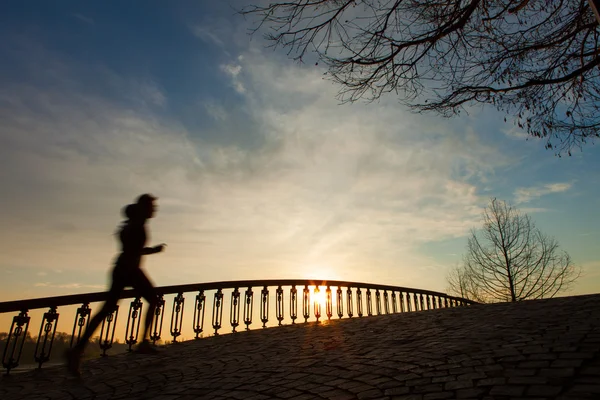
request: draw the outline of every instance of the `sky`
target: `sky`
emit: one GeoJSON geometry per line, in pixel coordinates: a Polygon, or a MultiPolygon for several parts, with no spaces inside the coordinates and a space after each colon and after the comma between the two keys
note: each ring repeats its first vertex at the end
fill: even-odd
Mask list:
{"type": "Polygon", "coordinates": [[[270,49],[260,35],[247,35],[252,23],[234,12],[249,1],[85,2],[67,0],[58,2],[3,2],[0,8],[0,189],[0,301],[105,290],[108,283],[108,272],[118,249],[114,234],[122,220],[120,209],[146,191],[159,197],[157,217],[149,224],[151,243],[167,243],[166,252],[146,258],[145,268],[157,286],[228,280],[292,278],[339,279],[446,291],[446,272],[461,260],[470,229],[478,226],[483,209],[491,197],[509,201],[532,216],[542,231],[556,238],[585,274],[567,294],[594,293],[600,291],[600,256],[596,242],[600,232],[600,150],[596,143],[561,159],[544,148],[544,142],[530,138],[494,109],[474,107],[465,115],[452,119],[409,113],[392,94],[372,103],[340,104],[335,95],[340,88],[326,79],[322,65],[294,63],[283,51],[270,49]]]}

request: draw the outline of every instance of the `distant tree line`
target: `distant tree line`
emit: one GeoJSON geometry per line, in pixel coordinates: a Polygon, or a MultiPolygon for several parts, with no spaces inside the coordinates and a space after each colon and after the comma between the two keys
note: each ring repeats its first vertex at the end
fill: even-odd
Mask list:
{"type": "MultiPolygon", "coordinates": [[[[72,335],[64,332],[56,332],[52,347],[50,362],[62,362],[64,353],[70,346],[72,335]]],[[[35,350],[38,338],[37,336],[32,336],[30,332],[27,332],[20,361],[20,366],[31,365],[36,364],[34,357],[35,350]]],[[[85,358],[96,358],[100,356],[102,352],[99,343],[99,336],[92,339],[86,348],[85,354],[85,358]]],[[[128,345],[122,341],[121,343],[116,337],[112,346],[107,352],[108,355],[122,354],[127,351],[128,345]]],[[[7,332],[0,332],[0,354],[3,354],[6,345],[8,334],[7,332]]],[[[160,345],[165,343],[161,340],[156,343],[160,345]]]]}

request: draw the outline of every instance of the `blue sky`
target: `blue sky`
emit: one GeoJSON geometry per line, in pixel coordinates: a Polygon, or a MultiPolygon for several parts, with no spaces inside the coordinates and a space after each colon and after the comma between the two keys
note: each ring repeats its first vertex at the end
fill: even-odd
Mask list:
{"type": "Polygon", "coordinates": [[[473,108],[468,115],[448,120],[432,115],[414,115],[403,109],[391,95],[378,102],[339,105],[335,97],[338,88],[323,78],[324,70],[312,64],[298,65],[279,52],[266,49],[261,36],[247,36],[248,22],[232,11],[247,1],[105,2],[60,1],[28,3],[9,1],[0,5],[0,147],[2,192],[0,258],[0,300],[102,290],[106,285],[107,272],[117,247],[112,234],[120,222],[119,209],[145,191],[160,197],[158,217],[150,223],[153,243],[168,242],[167,252],[147,259],[145,267],[158,285],[233,279],[311,277],[385,283],[444,291],[446,271],[460,260],[470,228],[478,226],[480,213],[491,196],[510,201],[531,214],[542,231],[555,237],[586,274],[569,293],[593,293],[600,289],[600,256],[597,250],[600,150],[596,144],[568,157],[557,158],[536,139],[525,141],[524,134],[491,108],[473,108]]]}

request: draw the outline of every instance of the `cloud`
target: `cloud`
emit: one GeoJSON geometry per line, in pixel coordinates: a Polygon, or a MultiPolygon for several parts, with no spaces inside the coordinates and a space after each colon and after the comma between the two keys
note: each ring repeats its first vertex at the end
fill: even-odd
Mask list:
{"type": "Polygon", "coordinates": [[[144,102],[161,107],[165,105],[167,100],[165,95],[163,93],[154,82],[150,80],[147,80],[138,84],[139,91],[139,96],[144,102]]]}
{"type": "Polygon", "coordinates": [[[73,17],[82,22],[89,25],[95,25],[95,23],[94,19],[91,18],[79,13],[73,13],[72,16],[73,17]]]}
{"type": "Polygon", "coordinates": [[[196,25],[192,27],[191,26],[191,30],[194,35],[202,40],[207,43],[216,45],[222,48],[224,47],[224,42],[220,39],[218,35],[206,26],[196,25]]]}
{"type": "Polygon", "coordinates": [[[502,132],[508,137],[514,139],[520,140],[524,140],[530,138],[531,136],[521,129],[516,127],[512,127],[507,129],[503,129],[502,132]]]}
{"type": "Polygon", "coordinates": [[[231,77],[232,85],[238,93],[243,94],[246,92],[246,89],[240,78],[240,74],[242,71],[242,66],[238,64],[233,63],[231,64],[224,64],[220,66],[220,69],[231,77]]]}
{"type": "MultiPolygon", "coordinates": [[[[148,258],[147,264],[159,284],[228,279],[294,277],[333,269],[346,279],[377,281],[434,288],[426,268],[432,260],[414,250],[419,243],[464,235],[479,219],[482,203],[476,182],[507,161],[474,133],[441,121],[424,119],[400,110],[392,100],[373,108],[359,104],[340,107],[335,100],[335,88],[321,79],[323,70],[282,63],[259,52],[251,52],[220,68],[244,89],[242,112],[237,108],[227,109],[229,118],[239,119],[241,126],[255,127],[262,143],[253,147],[208,140],[199,132],[187,131],[177,120],[158,115],[140,103],[115,104],[107,98],[72,88],[35,87],[22,83],[2,87],[0,98],[11,99],[0,106],[0,154],[6,167],[0,171],[0,186],[7,188],[0,223],[15,228],[0,234],[0,265],[30,265],[49,270],[59,268],[102,278],[115,252],[115,230],[120,220],[119,209],[141,192],[152,192],[160,197],[158,218],[152,222],[152,241],[169,243],[166,253],[148,258]]],[[[131,93],[144,92],[144,81],[127,81],[131,93]]],[[[213,104],[213,119],[223,117],[220,109],[213,104]]],[[[239,131],[240,138],[253,132],[239,131]]]]}
{"type": "Polygon", "coordinates": [[[34,284],[34,287],[54,288],[65,289],[106,289],[105,285],[92,285],[86,284],[76,283],[56,284],[48,282],[39,282],[34,284]]]}
{"type": "Polygon", "coordinates": [[[526,203],[532,200],[549,194],[556,193],[560,193],[568,191],[572,187],[572,183],[551,183],[553,184],[548,184],[526,188],[521,187],[515,190],[514,194],[516,203],[526,203]]]}
{"type": "Polygon", "coordinates": [[[207,100],[202,103],[204,107],[209,116],[213,118],[215,121],[222,122],[226,120],[228,116],[228,113],[222,105],[211,99],[212,100],[207,100]]]}

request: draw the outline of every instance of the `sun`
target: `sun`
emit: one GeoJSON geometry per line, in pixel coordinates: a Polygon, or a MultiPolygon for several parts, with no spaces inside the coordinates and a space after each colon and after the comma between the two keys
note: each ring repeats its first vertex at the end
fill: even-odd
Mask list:
{"type": "Polygon", "coordinates": [[[326,301],[326,288],[324,287],[316,287],[313,291],[313,302],[317,302],[322,305],[320,306],[324,308],[326,301]]]}

